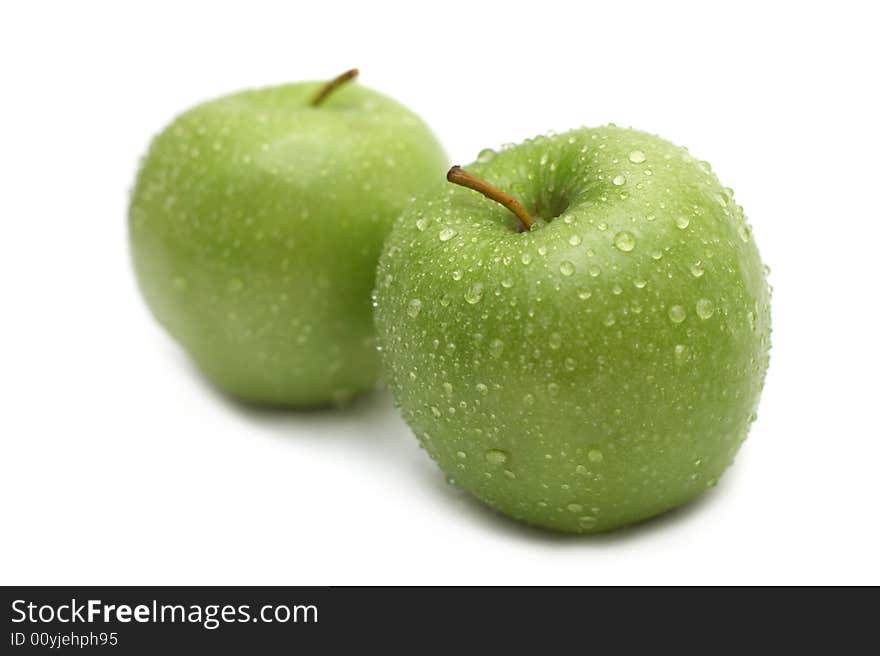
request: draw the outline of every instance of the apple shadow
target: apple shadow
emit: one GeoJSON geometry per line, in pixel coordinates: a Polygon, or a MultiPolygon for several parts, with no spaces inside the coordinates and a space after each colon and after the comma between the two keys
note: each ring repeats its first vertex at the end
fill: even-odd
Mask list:
{"type": "Polygon", "coordinates": [[[317,406],[297,409],[255,404],[239,400],[215,385],[182,353],[177,358],[199,383],[210,390],[215,398],[239,417],[269,431],[269,436],[289,442],[296,426],[299,439],[305,437],[324,444],[337,444],[340,436],[347,440],[345,447],[368,457],[371,467],[376,460],[390,467],[406,467],[411,477],[433,494],[441,496],[461,514],[466,521],[471,521],[497,534],[544,544],[563,546],[610,547],[647,538],[655,533],[683,523],[705,511],[722,496],[719,489],[727,487],[735,476],[736,468],[728,470],[717,486],[681,506],[633,524],[605,532],[588,534],[569,534],[524,523],[502,514],[462,489],[448,483],[445,477],[423,450],[415,448],[416,439],[394,408],[390,391],[385,387],[356,397],[348,404],[341,406],[317,406]]]}
{"type": "Polygon", "coordinates": [[[247,402],[235,397],[211,381],[185,353],[177,352],[176,357],[181,368],[187,371],[197,385],[208,392],[212,399],[237,418],[260,429],[262,439],[277,439],[289,444],[293,440],[300,442],[307,440],[316,444],[351,450],[354,458],[368,467],[404,468],[419,479],[437,469],[417,446],[417,442],[395,409],[390,390],[384,386],[356,396],[344,405],[319,405],[297,408],[247,402]]]}
{"type": "Polygon", "coordinates": [[[274,436],[287,441],[293,436],[293,428],[297,429],[296,439],[311,439],[325,443],[338,442],[340,436],[354,445],[368,444],[373,451],[380,445],[384,451],[390,451],[392,445],[397,442],[388,426],[394,418],[390,393],[387,389],[381,388],[357,396],[344,405],[317,405],[298,408],[252,403],[236,398],[207,380],[201,373],[197,372],[203,383],[209,387],[216,399],[240,418],[266,429],[274,436]]]}

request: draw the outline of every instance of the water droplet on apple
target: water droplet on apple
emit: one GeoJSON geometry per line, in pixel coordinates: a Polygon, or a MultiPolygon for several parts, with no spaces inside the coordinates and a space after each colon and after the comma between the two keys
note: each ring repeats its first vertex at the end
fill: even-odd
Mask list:
{"type": "Polygon", "coordinates": [[[477,304],[483,299],[483,284],[478,282],[469,287],[464,296],[465,300],[470,304],[477,304]]]}
{"type": "Polygon", "coordinates": [[[644,152],[640,150],[634,150],[629,153],[628,158],[630,162],[635,163],[642,163],[646,161],[646,156],[644,152]]]}
{"type": "Polygon", "coordinates": [[[434,406],[431,406],[430,410],[434,416],[438,418],[441,416],[441,412],[438,407],[434,406]]]}
{"type": "Polygon", "coordinates": [[[462,276],[462,272],[459,270],[453,270],[451,274],[452,279],[456,281],[457,281],[461,280],[462,276]]]}
{"type": "Polygon", "coordinates": [[[467,454],[463,451],[457,451],[456,454],[457,457],[462,460],[467,458],[467,454]]]}
{"type": "Polygon", "coordinates": [[[573,234],[568,240],[569,243],[573,246],[577,246],[581,244],[583,239],[579,236],[581,235],[573,234]]]}
{"type": "Polygon", "coordinates": [[[635,248],[636,242],[634,235],[627,231],[621,231],[616,234],[614,238],[614,244],[617,249],[623,252],[630,252],[635,248]]]}
{"type": "Polygon", "coordinates": [[[528,265],[532,262],[532,257],[530,253],[524,252],[521,256],[521,261],[523,265],[528,265]]]}
{"type": "Polygon", "coordinates": [[[562,336],[557,332],[555,332],[550,335],[548,339],[548,343],[551,348],[555,350],[561,347],[562,341],[562,336]]]}
{"type": "Polygon", "coordinates": [[[619,174],[612,179],[612,183],[616,186],[621,186],[625,184],[626,180],[625,176],[619,174]]]}
{"type": "Polygon", "coordinates": [[[704,320],[711,318],[714,313],[714,306],[711,300],[705,299],[699,299],[696,304],[696,312],[699,317],[704,320]]]}
{"type": "Polygon", "coordinates": [[[588,268],[588,272],[591,277],[597,277],[600,275],[601,271],[600,267],[597,265],[592,265],[588,268]]]}
{"type": "Polygon", "coordinates": [[[565,359],[564,364],[564,368],[568,371],[574,371],[576,367],[576,361],[570,357],[565,359]]]}
{"type": "Polygon", "coordinates": [[[613,313],[608,313],[603,320],[603,324],[607,327],[611,327],[617,322],[613,313]]]}
{"type": "Polygon", "coordinates": [[[684,359],[686,352],[686,346],[679,344],[674,346],[674,354],[677,360],[681,360],[684,359]]]}
{"type": "Polygon", "coordinates": [[[530,393],[526,393],[523,398],[523,402],[525,405],[529,405],[529,406],[534,404],[534,396],[530,393]]]}
{"type": "Polygon", "coordinates": [[[591,290],[585,289],[580,289],[578,292],[578,298],[582,300],[587,300],[591,298],[592,294],[591,290]]]}
{"type": "Polygon", "coordinates": [[[502,287],[510,289],[514,284],[512,279],[508,278],[504,278],[501,282],[502,287]]]}
{"type": "Polygon", "coordinates": [[[703,266],[701,261],[697,261],[690,267],[690,271],[693,276],[698,278],[702,276],[704,272],[703,266]]]}
{"type": "Polygon", "coordinates": [[[450,227],[445,227],[447,228],[442,229],[439,234],[439,238],[441,242],[445,242],[455,237],[457,233],[456,230],[450,227]]]}
{"type": "Polygon", "coordinates": [[[413,319],[417,318],[421,310],[422,304],[420,299],[412,299],[409,303],[407,310],[407,314],[413,319]]]}
{"type": "Polygon", "coordinates": [[[490,449],[485,452],[485,459],[489,464],[499,466],[507,463],[509,459],[509,455],[504,451],[497,449],[490,449]]]}
{"type": "Polygon", "coordinates": [[[633,280],[633,282],[634,286],[638,289],[642,289],[647,286],[647,281],[643,279],[639,278],[637,278],[633,280]]]}
{"type": "Polygon", "coordinates": [[[488,388],[485,384],[481,383],[477,383],[479,384],[476,384],[475,388],[477,392],[484,396],[488,394],[488,388]]]}
{"type": "Polygon", "coordinates": [[[575,468],[575,472],[580,475],[585,475],[589,473],[589,472],[588,468],[581,464],[578,464],[575,468]]]}
{"type": "Polygon", "coordinates": [[[573,263],[567,260],[561,262],[559,266],[560,273],[565,276],[571,276],[575,271],[575,267],[573,263]]]}
{"type": "Polygon", "coordinates": [[[686,216],[682,215],[678,215],[675,219],[675,223],[678,228],[682,230],[687,228],[689,224],[689,220],[686,216]]]}
{"type": "Polygon", "coordinates": [[[539,255],[544,256],[546,255],[548,251],[547,247],[542,245],[543,246],[539,246],[538,251],[539,255]]]}
{"type": "Polygon", "coordinates": [[[569,503],[566,508],[569,512],[574,513],[579,513],[583,511],[583,507],[582,504],[574,503],[569,503]]]}
{"type": "Polygon", "coordinates": [[[431,223],[430,219],[422,217],[417,220],[415,224],[419,231],[424,231],[431,223]]]}
{"type": "Polygon", "coordinates": [[[668,313],[669,318],[672,322],[677,324],[683,322],[686,318],[687,314],[685,308],[680,305],[674,305],[669,308],[668,313]]]}
{"type": "Polygon", "coordinates": [[[594,516],[583,516],[578,519],[579,524],[582,528],[587,529],[595,527],[597,520],[594,516]]]}
{"type": "Polygon", "coordinates": [[[492,149],[488,148],[480,151],[476,160],[481,163],[488,163],[492,161],[495,157],[497,153],[492,149]]]}
{"type": "Polygon", "coordinates": [[[587,452],[587,457],[590,462],[594,464],[601,464],[604,460],[604,455],[600,450],[596,449],[592,449],[587,452]]]}
{"type": "Polygon", "coordinates": [[[489,345],[489,350],[491,355],[495,358],[499,358],[502,354],[505,346],[502,340],[496,338],[491,341],[489,345]]]}
{"type": "Polygon", "coordinates": [[[440,300],[440,303],[442,307],[447,307],[450,305],[451,301],[451,297],[448,293],[444,293],[440,300]]]}

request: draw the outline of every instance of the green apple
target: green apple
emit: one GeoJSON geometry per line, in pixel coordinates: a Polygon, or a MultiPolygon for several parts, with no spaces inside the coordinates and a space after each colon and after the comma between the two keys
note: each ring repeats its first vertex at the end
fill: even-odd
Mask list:
{"type": "Polygon", "coordinates": [[[665,140],[642,132],[609,126],[534,139],[499,152],[484,151],[466,172],[454,167],[448,179],[483,193],[452,184],[411,204],[394,226],[380,259],[374,300],[379,341],[389,382],[406,421],[449,479],[499,511],[525,522],[568,532],[600,532],[650,517],[693,499],[714,485],[733,460],[753,421],[768,363],[770,324],[769,290],[765,270],[743,212],[706,164],[665,140]]]}
{"type": "Polygon", "coordinates": [[[441,181],[448,164],[443,150],[424,122],[396,101],[358,84],[341,84],[356,74],[353,70],[328,84],[309,82],[241,92],[202,104],[180,116],[155,138],[141,166],[131,200],[129,220],[131,250],[140,287],[155,316],[186,349],[210,380],[235,397],[257,403],[298,406],[343,402],[356,393],[374,388],[380,374],[370,303],[376,264],[386,234],[412,196],[441,181]]]}

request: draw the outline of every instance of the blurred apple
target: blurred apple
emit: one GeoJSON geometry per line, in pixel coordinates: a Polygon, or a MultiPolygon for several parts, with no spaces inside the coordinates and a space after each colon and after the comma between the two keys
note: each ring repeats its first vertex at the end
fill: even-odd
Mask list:
{"type": "Polygon", "coordinates": [[[414,194],[441,183],[447,164],[442,148],[422,120],[394,100],[350,81],[357,72],[352,70],[329,83],[309,82],[241,92],[202,104],[180,116],[153,141],[137,177],[129,212],[131,250],[140,287],[155,316],[190,354],[209,379],[235,397],[257,403],[297,406],[344,402],[354,394],[374,388],[380,373],[369,302],[377,259],[389,227],[414,194]]]}

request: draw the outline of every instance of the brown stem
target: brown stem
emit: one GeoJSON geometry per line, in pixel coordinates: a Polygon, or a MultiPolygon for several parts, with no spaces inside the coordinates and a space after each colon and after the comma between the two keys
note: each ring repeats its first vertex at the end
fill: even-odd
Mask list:
{"type": "Polygon", "coordinates": [[[333,79],[327,82],[319,91],[310,103],[314,107],[319,106],[326,98],[331,93],[340,86],[358,76],[359,70],[354,68],[345,72],[333,79]]]}
{"type": "Polygon", "coordinates": [[[449,182],[469,188],[502,205],[515,215],[520,225],[520,231],[525,232],[530,230],[534,222],[528,211],[516,198],[491,184],[462,169],[456,165],[449,170],[446,177],[449,182]]]}

